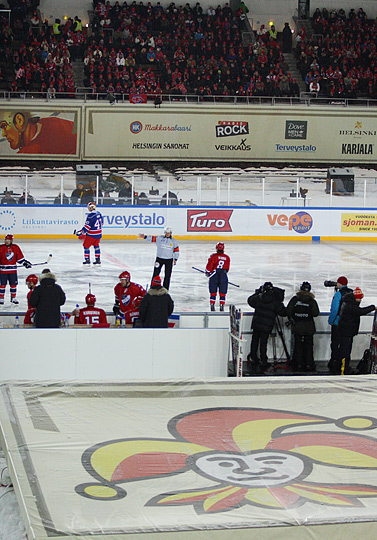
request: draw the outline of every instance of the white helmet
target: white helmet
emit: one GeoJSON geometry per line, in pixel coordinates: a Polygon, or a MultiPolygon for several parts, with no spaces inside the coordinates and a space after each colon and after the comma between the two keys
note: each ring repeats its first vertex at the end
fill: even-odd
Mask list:
{"type": "Polygon", "coordinates": [[[170,234],[168,233],[172,234],[173,230],[172,228],[167,226],[166,228],[165,226],[164,233],[165,234],[170,234]]]}
{"type": "Polygon", "coordinates": [[[89,202],[87,206],[87,207],[90,213],[91,212],[96,210],[96,204],[93,202],[89,202]]]}

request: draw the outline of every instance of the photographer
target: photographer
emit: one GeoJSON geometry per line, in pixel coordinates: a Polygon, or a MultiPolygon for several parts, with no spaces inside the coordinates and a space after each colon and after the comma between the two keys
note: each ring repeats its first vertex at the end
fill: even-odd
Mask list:
{"type": "Polygon", "coordinates": [[[313,353],[313,336],[316,331],[314,320],[319,314],[319,307],[311,290],[311,286],[309,282],[303,282],[299,290],[296,294],[289,302],[287,308],[287,314],[290,319],[292,326],[291,330],[294,336],[294,348],[292,362],[292,369],[295,371],[316,371],[313,353]]]}
{"type": "Polygon", "coordinates": [[[339,370],[338,366],[339,352],[339,342],[337,330],[338,330],[339,312],[341,302],[344,295],[352,292],[352,289],[348,288],[348,279],[344,276],[340,276],[336,282],[329,281],[325,281],[324,285],[328,287],[331,286],[335,286],[336,291],[333,297],[330,310],[330,314],[328,318],[328,322],[331,326],[331,355],[328,367],[331,374],[336,374],[339,370]]]}
{"type": "Polygon", "coordinates": [[[353,342],[353,337],[358,334],[360,322],[360,317],[369,313],[375,310],[375,305],[370,305],[363,308],[360,307],[360,302],[364,296],[361,290],[357,286],[355,290],[344,295],[342,299],[339,313],[338,330],[337,330],[339,345],[339,354],[336,366],[336,374],[349,374],[349,369],[351,353],[353,342]]]}
{"type": "Polygon", "coordinates": [[[256,290],[255,293],[248,298],[248,304],[255,310],[251,327],[253,331],[250,354],[248,356],[248,361],[251,362],[252,371],[256,373],[265,371],[268,367],[267,344],[269,335],[274,327],[276,316],[286,316],[286,309],[283,303],[285,291],[275,286],[270,282],[266,282],[263,286],[256,290]],[[258,356],[258,347],[260,354],[260,359],[258,356]]]}

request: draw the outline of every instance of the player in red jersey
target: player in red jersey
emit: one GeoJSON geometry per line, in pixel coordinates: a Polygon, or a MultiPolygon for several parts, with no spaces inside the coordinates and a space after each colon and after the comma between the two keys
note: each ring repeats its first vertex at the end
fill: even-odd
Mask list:
{"type": "Polygon", "coordinates": [[[27,286],[29,289],[27,296],[28,305],[28,309],[25,315],[24,322],[25,326],[27,324],[33,324],[34,315],[35,311],[35,308],[31,307],[29,301],[30,296],[33,290],[36,286],[38,283],[38,277],[34,274],[32,274],[27,277],[25,281],[27,286]]]}
{"type": "Polygon", "coordinates": [[[28,269],[32,266],[30,262],[26,260],[19,246],[13,243],[14,238],[12,234],[7,234],[5,237],[4,244],[0,246],[0,304],[4,304],[4,301],[6,285],[9,281],[11,297],[11,301],[14,305],[19,303],[16,297],[18,281],[17,276],[17,264],[21,264],[28,269]]]}
{"type": "Polygon", "coordinates": [[[144,288],[141,285],[131,282],[131,277],[129,271],[124,271],[119,275],[120,283],[117,284],[114,289],[115,297],[115,302],[113,307],[113,311],[116,316],[125,317],[125,324],[132,324],[139,316],[139,305],[146,292],[144,288]]]}
{"type": "Polygon", "coordinates": [[[206,269],[206,274],[209,278],[210,305],[211,311],[215,311],[215,307],[217,292],[219,290],[220,302],[220,311],[224,311],[225,301],[228,288],[228,279],[227,274],[230,267],[230,260],[229,256],[224,254],[224,243],[218,242],[216,245],[216,252],[209,257],[206,269]]]}
{"type": "Polygon", "coordinates": [[[76,308],[72,313],[75,317],[74,324],[90,325],[92,326],[105,327],[109,326],[106,315],[105,311],[103,309],[95,307],[96,298],[95,295],[89,293],[85,298],[85,301],[87,305],[85,308],[76,308]]]}

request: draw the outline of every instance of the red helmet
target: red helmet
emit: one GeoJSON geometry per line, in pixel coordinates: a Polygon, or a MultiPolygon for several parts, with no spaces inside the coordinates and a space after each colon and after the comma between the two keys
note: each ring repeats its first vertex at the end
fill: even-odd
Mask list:
{"type": "Polygon", "coordinates": [[[4,240],[5,240],[9,239],[12,243],[14,239],[14,236],[12,234],[8,234],[6,235],[4,240]]]}
{"type": "Polygon", "coordinates": [[[85,298],[86,304],[89,306],[93,306],[95,305],[96,299],[95,295],[91,294],[87,294],[85,298]]]}
{"type": "Polygon", "coordinates": [[[133,304],[135,308],[138,308],[139,307],[143,297],[142,296],[138,296],[133,299],[133,304]]]}
{"type": "Polygon", "coordinates": [[[119,275],[119,279],[128,279],[129,282],[131,280],[131,276],[129,272],[128,271],[124,271],[119,275]]]}
{"type": "Polygon", "coordinates": [[[38,282],[38,277],[36,275],[32,274],[28,276],[25,280],[26,283],[31,282],[35,284],[39,283],[38,282]]]}
{"type": "Polygon", "coordinates": [[[224,249],[225,247],[223,242],[218,242],[216,245],[216,250],[219,251],[224,251],[224,249]]]}

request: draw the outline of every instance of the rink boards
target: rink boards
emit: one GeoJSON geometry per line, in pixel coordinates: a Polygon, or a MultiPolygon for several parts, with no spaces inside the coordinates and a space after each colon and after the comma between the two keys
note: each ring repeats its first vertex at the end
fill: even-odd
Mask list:
{"type": "Polygon", "coordinates": [[[98,383],[56,382],[3,383],[0,387],[0,434],[29,540],[52,538],[155,539],[180,539],[202,538],[268,540],[354,540],[358,534],[367,540],[377,538],[377,394],[375,376],[349,377],[328,377],[264,378],[249,380],[193,380],[98,383]]]}

